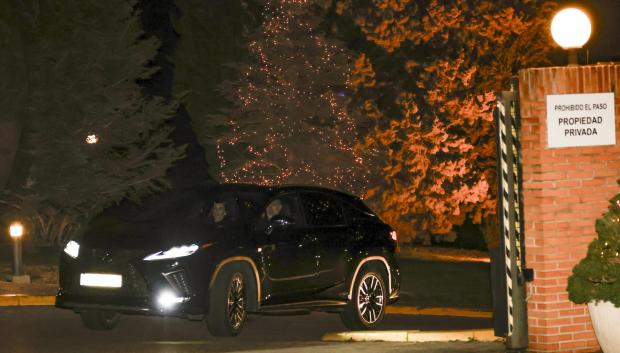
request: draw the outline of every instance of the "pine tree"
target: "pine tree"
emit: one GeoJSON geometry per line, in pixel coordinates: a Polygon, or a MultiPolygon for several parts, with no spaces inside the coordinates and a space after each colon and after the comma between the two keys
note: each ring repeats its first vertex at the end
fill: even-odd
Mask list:
{"type": "Polygon", "coordinates": [[[539,5],[533,2],[508,1],[498,2],[483,0],[465,2],[432,0],[420,1],[401,0],[363,1],[338,1],[335,11],[352,19],[370,45],[357,60],[355,68],[357,106],[375,121],[372,129],[361,148],[381,151],[383,162],[375,168],[381,171],[383,181],[370,189],[367,196],[387,221],[397,226],[403,238],[412,238],[420,231],[445,233],[469,217],[476,223],[494,214],[496,209],[495,182],[495,137],[492,113],[494,92],[507,88],[507,79],[520,68],[548,63],[550,47],[545,20],[555,4],[539,5]]]}
{"type": "Polygon", "coordinates": [[[358,142],[360,118],[352,116],[347,110],[348,100],[348,80],[350,76],[352,55],[342,42],[327,34],[321,26],[325,11],[320,2],[305,0],[270,0],[265,2],[262,14],[265,20],[259,30],[250,37],[248,46],[252,61],[240,67],[238,80],[225,82],[220,88],[233,107],[209,118],[210,129],[221,132],[213,136],[218,152],[221,180],[267,184],[298,183],[321,185],[358,192],[366,187],[368,173],[364,162],[365,156],[353,148],[358,142]]]}
{"type": "Polygon", "coordinates": [[[233,80],[236,76],[235,63],[242,61],[247,57],[247,37],[261,23],[257,16],[261,8],[252,0],[205,1],[201,0],[174,0],[179,12],[170,17],[179,39],[171,59],[174,64],[173,95],[182,101],[182,106],[189,114],[193,130],[203,148],[211,176],[219,175],[219,164],[217,156],[217,145],[213,138],[222,129],[210,123],[210,116],[215,114],[227,105],[224,97],[217,87],[225,80],[233,80]]]}
{"type": "Polygon", "coordinates": [[[17,81],[26,85],[6,100],[22,127],[22,135],[10,184],[2,196],[3,204],[10,204],[19,215],[32,219],[31,229],[47,243],[60,243],[78,232],[82,224],[105,207],[126,198],[135,200],[166,187],[165,174],[173,162],[182,156],[182,149],[173,146],[168,137],[172,128],[165,124],[177,108],[160,97],[146,97],[137,82],[148,79],[158,70],[151,64],[159,45],[155,39],[143,39],[134,1],[118,0],[94,2],[55,0],[47,1],[15,2],[0,14],[9,26],[3,26],[18,34],[20,51],[2,54],[2,60],[23,68],[17,81]]]}
{"type": "Polygon", "coordinates": [[[568,278],[568,285],[569,299],[578,304],[588,303],[592,301],[611,301],[615,306],[620,307],[620,194],[616,194],[610,201],[610,204],[606,213],[596,221],[596,227],[597,237],[589,244],[587,254],[573,269],[573,275],[568,278]]]}

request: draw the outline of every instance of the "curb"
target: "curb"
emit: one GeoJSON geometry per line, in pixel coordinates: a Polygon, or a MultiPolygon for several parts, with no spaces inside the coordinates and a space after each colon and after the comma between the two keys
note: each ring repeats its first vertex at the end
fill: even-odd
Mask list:
{"type": "Polygon", "coordinates": [[[462,341],[494,342],[503,340],[503,338],[494,336],[494,329],[485,329],[483,330],[466,330],[444,331],[420,331],[416,330],[408,331],[400,330],[378,331],[356,331],[328,333],[322,336],[321,340],[331,342],[374,342],[378,341],[385,342],[439,342],[462,341]]]}
{"type": "Polygon", "coordinates": [[[51,306],[55,305],[55,296],[45,296],[23,295],[0,295],[0,306],[51,306]]]}
{"type": "Polygon", "coordinates": [[[460,317],[477,318],[493,318],[493,313],[489,311],[472,310],[455,308],[422,308],[407,306],[388,306],[386,309],[386,313],[390,314],[409,315],[417,315],[440,316],[460,317]]]}
{"type": "Polygon", "coordinates": [[[451,262],[469,262],[490,263],[490,257],[479,251],[460,254],[456,253],[443,252],[437,252],[430,249],[418,248],[413,249],[403,249],[396,253],[398,257],[420,260],[442,261],[451,262]]]}

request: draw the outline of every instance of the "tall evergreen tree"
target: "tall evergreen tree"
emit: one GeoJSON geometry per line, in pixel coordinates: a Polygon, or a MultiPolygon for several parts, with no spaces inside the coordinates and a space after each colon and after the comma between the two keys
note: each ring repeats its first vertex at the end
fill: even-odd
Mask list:
{"type": "Polygon", "coordinates": [[[495,182],[495,142],[492,109],[495,92],[507,88],[507,79],[519,69],[547,63],[553,47],[549,40],[547,20],[555,5],[551,2],[542,4],[529,1],[494,1],[382,0],[378,1],[344,0],[336,2],[336,12],[351,18],[368,43],[368,49],[357,58],[355,69],[357,107],[373,119],[373,126],[361,148],[381,151],[383,162],[374,168],[382,173],[383,181],[373,186],[367,195],[386,220],[398,227],[403,239],[416,236],[419,231],[445,233],[469,216],[476,224],[496,211],[495,182]]]}
{"type": "Polygon", "coordinates": [[[151,64],[159,45],[155,39],[144,39],[135,10],[135,2],[124,0],[99,1],[57,0],[47,1],[33,0],[25,2],[10,2],[11,6],[3,6],[0,21],[3,27],[19,35],[21,51],[0,54],[1,60],[22,67],[17,81],[26,86],[5,100],[9,104],[4,108],[14,112],[23,128],[16,161],[9,186],[2,195],[2,203],[13,207],[14,211],[32,220],[32,229],[47,243],[59,243],[79,231],[80,225],[101,209],[124,198],[135,199],[166,187],[165,172],[183,153],[181,148],[173,146],[168,137],[172,129],[164,124],[174,113],[176,106],[158,97],[145,97],[138,82],[149,79],[157,69],[151,64]]]}
{"type": "Polygon", "coordinates": [[[171,59],[174,65],[173,94],[180,99],[191,120],[191,124],[199,142],[203,147],[211,176],[219,175],[219,164],[217,156],[217,147],[214,137],[225,127],[213,126],[209,117],[228,105],[218,87],[224,81],[233,79],[238,75],[233,64],[245,60],[248,54],[247,43],[249,33],[253,32],[260,21],[257,16],[261,8],[252,0],[221,0],[215,1],[193,0],[174,0],[179,11],[171,16],[173,26],[179,37],[177,45],[171,59]]]}
{"type": "Polygon", "coordinates": [[[298,0],[267,0],[264,5],[262,13],[264,20],[261,27],[249,39],[250,62],[239,67],[239,79],[221,84],[222,91],[232,106],[209,118],[207,127],[218,133],[212,136],[213,143],[217,145],[221,180],[267,184],[296,183],[310,183],[359,192],[366,188],[368,172],[364,163],[366,157],[353,148],[358,142],[360,117],[355,117],[348,113],[348,82],[352,65],[352,56],[343,43],[324,31],[321,25],[325,15],[324,1],[298,0]]]}

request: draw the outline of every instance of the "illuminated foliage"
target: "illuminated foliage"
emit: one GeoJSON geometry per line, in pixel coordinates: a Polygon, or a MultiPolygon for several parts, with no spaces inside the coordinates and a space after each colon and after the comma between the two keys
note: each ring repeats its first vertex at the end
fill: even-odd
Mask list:
{"type": "Polygon", "coordinates": [[[0,33],[10,33],[11,49],[0,54],[2,63],[13,69],[9,76],[14,88],[3,92],[4,108],[22,128],[15,165],[7,188],[0,196],[0,204],[11,207],[11,212],[4,208],[3,213],[31,219],[30,231],[46,243],[59,244],[77,233],[83,223],[101,209],[125,198],[136,199],[166,187],[165,172],[184,152],[173,145],[169,137],[172,128],[166,124],[177,108],[160,97],[146,97],[136,81],[149,79],[158,69],[151,65],[160,44],[152,38],[145,39],[132,1],[118,0],[91,2],[62,0],[34,1],[4,3],[0,7],[0,33]]]}
{"type": "Polygon", "coordinates": [[[384,162],[379,166],[384,181],[369,189],[367,196],[387,221],[397,226],[404,237],[415,237],[416,232],[445,233],[469,216],[476,224],[496,212],[496,191],[494,129],[492,114],[494,92],[507,88],[507,79],[519,69],[547,63],[551,48],[546,22],[555,4],[529,1],[475,1],[347,0],[337,2],[335,9],[340,15],[351,18],[364,36],[374,47],[356,61],[353,83],[358,101],[356,105],[375,121],[372,130],[358,147],[362,150],[380,150],[384,162]]]}
{"type": "Polygon", "coordinates": [[[251,61],[239,67],[239,79],[221,84],[221,89],[231,106],[210,117],[208,123],[219,156],[218,173],[220,180],[228,182],[250,182],[262,184],[301,183],[328,186],[357,192],[365,190],[368,172],[363,153],[355,149],[358,138],[358,125],[365,119],[350,114],[347,110],[349,90],[347,82],[352,69],[353,55],[345,49],[345,45],[328,34],[321,26],[325,10],[325,2],[306,0],[268,0],[264,4],[262,26],[250,36],[248,45],[251,61]]]}

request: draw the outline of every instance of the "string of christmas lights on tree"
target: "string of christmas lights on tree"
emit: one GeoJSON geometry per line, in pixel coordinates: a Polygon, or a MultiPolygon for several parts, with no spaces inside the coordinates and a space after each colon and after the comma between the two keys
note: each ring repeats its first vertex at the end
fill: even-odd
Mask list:
{"type": "Polygon", "coordinates": [[[348,82],[351,71],[352,56],[341,42],[327,37],[320,29],[322,8],[310,0],[271,0],[266,2],[263,10],[264,22],[257,32],[250,37],[248,48],[253,61],[241,67],[239,81],[223,83],[222,90],[234,107],[218,115],[222,126],[228,126],[217,140],[217,153],[220,165],[220,179],[225,182],[248,182],[266,185],[293,183],[314,184],[361,192],[368,186],[368,169],[359,150],[354,148],[358,141],[357,119],[346,110],[349,100],[347,93],[348,82]]]}

